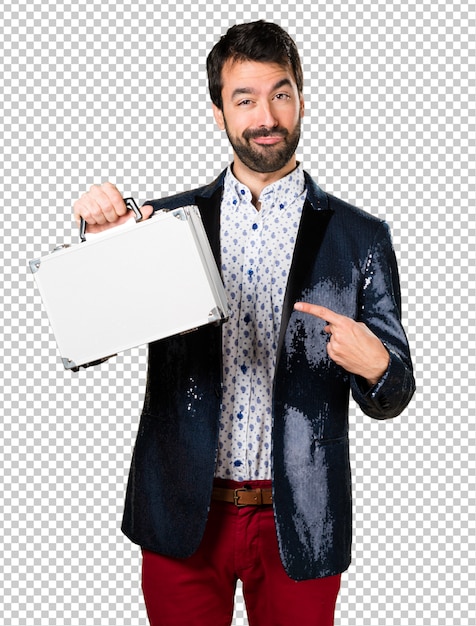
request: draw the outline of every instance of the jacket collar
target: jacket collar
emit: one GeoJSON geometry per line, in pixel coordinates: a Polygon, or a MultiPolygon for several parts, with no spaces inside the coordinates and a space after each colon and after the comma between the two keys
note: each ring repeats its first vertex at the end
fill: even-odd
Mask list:
{"type": "MultiPolygon", "coordinates": [[[[198,189],[195,198],[195,204],[199,207],[206,232],[208,236],[216,259],[218,260],[220,255],[219,235],[220,215],[220,206],[226,172],[226,168],[214,181],[207,185],[198,189]]],[[[328,196],[314,181],[310,175],[305,171],[304,173],[307,192],[305,207],[305,211],[311,209],[317,212],[328,210],[328,196]]]]}

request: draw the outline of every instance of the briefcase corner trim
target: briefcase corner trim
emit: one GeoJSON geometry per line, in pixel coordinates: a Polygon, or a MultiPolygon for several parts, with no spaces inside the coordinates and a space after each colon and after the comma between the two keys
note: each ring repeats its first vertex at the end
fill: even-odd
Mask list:
{"type": "Polygon", "coordinates": [[[70,370],[77,371],[80,369],[79,368],[75,362],[63,356],[62,361],[63,365],[65,369],[70,370]]]}
{"type": "Polygon", "coordinates": [[[34,259],[29,262],[29,265],[31,273],[33,274],[39,271],[41,263],[41,259],[37,258],[39,259],[34,259]]]}

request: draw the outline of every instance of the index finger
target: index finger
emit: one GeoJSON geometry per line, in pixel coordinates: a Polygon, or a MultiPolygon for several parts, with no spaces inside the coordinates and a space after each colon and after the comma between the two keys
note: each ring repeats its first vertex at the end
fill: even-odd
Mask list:
{"type": "Polygon", "coordinates": [[[294,306],[295,310],[303,312],[309,314],[313,315],[331,324],[338,323],[342,316],[334,311],[323,306],[304,302],[297,302],[294,306]]]}

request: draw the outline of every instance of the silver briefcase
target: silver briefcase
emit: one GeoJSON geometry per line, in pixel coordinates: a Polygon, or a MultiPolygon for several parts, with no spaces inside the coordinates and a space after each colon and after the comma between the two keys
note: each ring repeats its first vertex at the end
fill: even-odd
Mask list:
{"type": "MultiPolygon", "coordinates": [[[[187,206],[167,211],[158,211],[148,220],[114,228],[98,235],[88,236],[86,241],[69,246],[60,246],[44,257],[30,261],[30,267],[41,295],[65,368],[75,370],[80,367],[143,344],[193,330],[206,324],[225,322],[229,314],[225,291],[197,207],[187,206]]],[[[131,207],[141,218],[135,203],[131,207]]],[[[85,240],[83,222],[80,237],[85,240]]]]}

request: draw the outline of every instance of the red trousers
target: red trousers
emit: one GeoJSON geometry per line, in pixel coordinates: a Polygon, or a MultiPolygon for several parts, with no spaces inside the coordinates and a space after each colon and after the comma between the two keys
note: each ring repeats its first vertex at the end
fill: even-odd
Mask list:
{"type": "MultiPolygon", "coordinates": [[[[319,579],[297,582],[287,576],[280,560],[272,506],[250,506],[239,508],[232,504],[213,501],[203,541],[197,552],[188,559],[174,559],[143,550],[142,584],[145,602],[151,626],[230,626],[232,622],[236,583],[239,578],[242,582],[249,626],[332,626],[334,622],[334,609],[340,586],[340,575],[319,579]]],[[[252,481],[247,483],[253,487],[270,487],[269,481],[252,481]]],[[[244,485],[227,481],[226,487],[239,487],[244,485]]]]}

